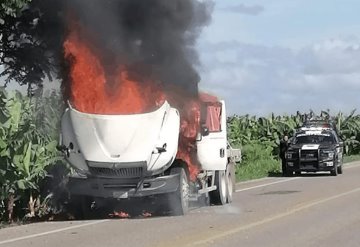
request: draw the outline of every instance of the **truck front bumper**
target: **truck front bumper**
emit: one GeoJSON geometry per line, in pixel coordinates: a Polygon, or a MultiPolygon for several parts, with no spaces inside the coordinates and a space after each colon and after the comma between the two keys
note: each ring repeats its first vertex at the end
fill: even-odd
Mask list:
{"type": "Polygon", "coordinates": [[[336,164],[337,163],[332,160],[324,160],[326,161],[320,160],[322,161],[309,162],[289,161],[287,163],[287,167],[288,171],[299,172],[312,172],[331,171],[335,169],[336,164]]]}
{"type": "Polygon", "coordinates": [[[172,175],[162,176],[154,178],[132,179],[101,178],[95,177],[89,177],[71,176],[69,179],[69,190],[71,195],[80,195],[104,198],[114,198],[119,199],[126,198],[143,197],[174,192],[179,188],[179,175],[177,174],[172,175]]]}

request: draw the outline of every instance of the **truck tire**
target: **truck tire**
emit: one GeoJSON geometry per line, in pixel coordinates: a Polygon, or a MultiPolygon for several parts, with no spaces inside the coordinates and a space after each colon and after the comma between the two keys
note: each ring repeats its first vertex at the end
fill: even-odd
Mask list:
{"type": "Polygon", "coordinates": [[[233,194],[235,191],[235,165],[232,163],[231,163],[227,165],[226,173],[227,183],[227,203],[231,203],[233,199],[233,194]]]}
{"type": "Polygon", "coordinates": [[[334,168],[331,172],[332,177],[333,176],[337,176],[338,174],[338,168],[336,164],[334,168]]]}
{"type": "Polygon", "coordinates": [[[338,170],[338,174],[343,174],[343,160],[342,159],[337,163],[339,163],[338,170]]]}
{"type": "Polygon", "coordinates": [[[200,197],[198,199],[198,204],[201,208],[202,207],[210,206],[210,197],[209,193],[207,193],[200,195],[200,197]]]}
{"type": "Polygon", "coordinates": [[[212,204],[217,205],[225,205],[227,201],[227,184],[226,171],[215,171],[215,184],[217,187],[218,188],[214,191],[210,192],[210,199],[212,204]]]}
{"type": "Polygon", "coordinates": [[[188,212],[189,208],[189,196],[190,192],[189,179],[184,167],[175,167],[173,168],[172,168],[170,173],[173,174],[178,174],[179,176],[179,186],[177,190],[169,195],[169,201],[168,201],[170,208],[174,215],[184,215],[188,212]]]}
{"type": "Polygon", "coordinates": [[[337,169],[338,169],[338,174],[343,174],[343,166],[341,163],[340,167],[339,165],[337,169]]]}
{"type": "Polygon", "coordinates": [[[92,219],[95,217],[95,213],[93,208],[92,207],[93,202],[93,198],[92,198],[88,196],[84,196],[76,195],[78,196],[73,196],[71,199],[69,212],[74,216],[76,220],[85,220],[92,219]]]}
{"type": "Polygon", "coordinates": [[[294,173],[293,171],[286,170],[285,176],[288,177],[292,177],[294,173]]]}

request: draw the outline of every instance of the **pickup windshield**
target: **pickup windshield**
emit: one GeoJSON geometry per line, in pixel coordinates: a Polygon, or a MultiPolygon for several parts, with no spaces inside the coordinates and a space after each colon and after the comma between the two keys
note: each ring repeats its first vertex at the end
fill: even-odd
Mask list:
{"type": "Polygon", "coordinates": [[[294,144],[333,144],[335,143],[335,139],[333,135],[301,135],[294,138],[294,144]]]}

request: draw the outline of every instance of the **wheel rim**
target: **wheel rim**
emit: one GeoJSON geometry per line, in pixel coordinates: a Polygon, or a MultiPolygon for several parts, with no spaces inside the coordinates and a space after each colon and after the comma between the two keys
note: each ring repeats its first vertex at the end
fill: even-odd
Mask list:
{"type": "Polygon", "coordinates": [[[226,197],[226,191],[227,193],[226,189],[227,191],[226,179],[225,172],[221,172],[221,189],[220,187],[221,191],[222,197],[226,197]]]}
{"type": "Polygon", "coordinates": [[[233,193],[233,185],[231,173],[229,171],[228,178],[228,182],[227,180],[228,184],[228,201],[231,201],[233,193]]]}

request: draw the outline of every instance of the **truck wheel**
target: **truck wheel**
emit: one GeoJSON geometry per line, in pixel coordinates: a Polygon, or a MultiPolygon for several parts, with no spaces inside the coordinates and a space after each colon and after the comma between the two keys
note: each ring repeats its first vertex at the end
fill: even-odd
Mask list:
{"type": "Polygon", "coordinates": [[[173,211],[174,215],[184,215],[188,212],[189,206],[189,199],[190,189],[188,176],[184,168],[182,167],[176,167],[172,169],[171,170],[171,174],[178,174],[179,176],[179,185],[178,190],[170,194],[169,198],[169,202],[171,211],[173,211]]]}
{"type": "Polygon", "coordinates": [[[226,170],[227,186],[227,203],[231,203],[233,199],[233,193],[235,190],[235,168],[234,164],[230,163],[230,165],[229,163],[226,170]]]}
{"type": "Polygon", "coordinates": [[[203,194],[199,197],[198,202],[199,206],[210,206],[210,198],[209,193],[204,193],[206,194],[203,194]]]}
{"type": "Polygon", "coordinates": [[[285,176],[288,177],[292,177],[294,173],[293,172],[293,171],[286,170],[285,176]]]}
{"type": "Polygon", "coordinates": [[[331,172],[332,177],[333,176],[337,176],[338,174],[338,168],[336,164],[334,168],[331,172]]]}
{"type": "Polygon", "coordinates": [[[86,196],[82,196],[78,195],[76,196],[72,196],[70,203],[69,213],[70,212],[74,216],[76,220],[86,220],[94,218],[95,214],[94,215],[93,201],[94,201],[92,197],[86,196]]]}
{"type": "Polygon", "coordinates": [[[338,174],[343,174],[343,168],[342,163],[341,165],[337,167],[338,171],[338,174]]]}
{"type": "Polygon", "coordinates": [[[210,192],[210,199],[212,204],[218,205],[222,205],[226,204],[227,200],[227,184],[226,171],[216,171],[215,174],[215,184],[217,187],[218,188],[214,191],[210,192]]]}

